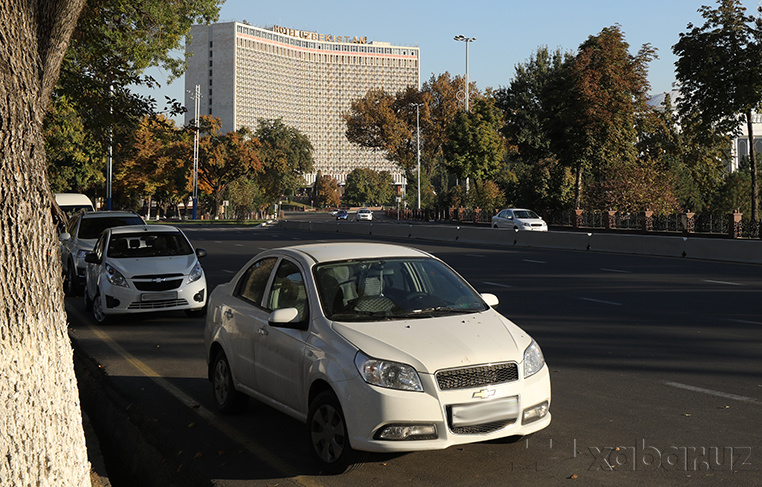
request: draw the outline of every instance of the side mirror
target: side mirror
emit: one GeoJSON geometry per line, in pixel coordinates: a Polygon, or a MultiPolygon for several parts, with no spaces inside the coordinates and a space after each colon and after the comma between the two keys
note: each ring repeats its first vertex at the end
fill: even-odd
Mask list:
{"type": "Polygon", "coordinates": [[[62,242],[67,241],[71,239],[71,235],[67,232],[63,232],[59,234],[59,241],[62,242]]]}
{"type": "Polygon", "coordinates": [[[206,256],[207,256],[207,252],[205,249],[201,248],[197,248],[195,252],[197,258],[202,258],[206,256]]]}
{"type": "Polygon", "coordinates": [[[483,293],[482,292],[481,297],[485,302],[488,305],[493,308],[499,304],[499,300],[496,295],[489,293],[483,293]]]}
{"type": "Polygon", "coordinates": [[[299,314],[298,310],[295,308],[280,308],[282,309],[275,310],[270,314],[269,321],[270,326],[303,330],[307,330],[307,322],[298,320],[299,314]]]}
{"type": "Polygon", "coordinates": [[[87,252],[89,253],[85,254],[84,261],[87,263],[97,264],[100,262],[97,256],[94,252],[87,252]]]}

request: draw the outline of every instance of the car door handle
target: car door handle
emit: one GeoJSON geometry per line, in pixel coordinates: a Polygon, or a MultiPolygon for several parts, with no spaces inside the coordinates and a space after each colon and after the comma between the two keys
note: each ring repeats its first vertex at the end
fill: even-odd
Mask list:
{"type": "Polygon", "coordinates": [[[231,309],[227,309],[224,313],[225,318],[229,320],[233,318],[234,314],[231,309]]]}
{"type": "Polygon", "coordinates": [[[270,333],[264,328],[260,328],[258,331],[259,334],[265,336],[266,336],[270,333]]]}

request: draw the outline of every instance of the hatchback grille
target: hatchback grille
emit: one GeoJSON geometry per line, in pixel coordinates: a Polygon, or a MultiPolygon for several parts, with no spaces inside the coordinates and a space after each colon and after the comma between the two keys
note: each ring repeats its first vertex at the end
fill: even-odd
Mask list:
{"type": "Polygon", "coordinates": [[[173,308],[181,306],[187,306],[188,304],[187,300],[183,299],[172,299],[174,300],[152,301],[138,301],[131,303],[127,308],[133,310],[158,309],[162,309],[173,308]]]}
{"type": "Polygon", "coordinates": [[[136,288],[140,291],[166,291],[175,289],[181,286],[183,280],[181,279],[161,280],[137,280],[133,279],[133,282],[136,288]]]}
{"type": "Polygon", "coordinates": [[[487,434],[504,428],[515,423],[515,419],[500,421],[478,425],[454,427],[450,424],[449,426],[451,431],[456,434],[487,434]]]}
{"type": "Polygon", "coordinates": [[[445,390],[462,389],[503,383],[518,380],[518,365],[514,362],[494,364],[471,367],[445,370],[436,373],[437,382],[441,390],[445,390]]]}

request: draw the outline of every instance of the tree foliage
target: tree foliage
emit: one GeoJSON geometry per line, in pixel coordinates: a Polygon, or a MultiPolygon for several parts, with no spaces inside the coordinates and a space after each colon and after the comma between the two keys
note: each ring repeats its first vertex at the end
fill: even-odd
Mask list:
{"type": "Polygon", "coordinates": [[[382,204],[386,204],[390,203],[394,196],[394,191],[393,180],[389,171],[381,171],[381,172],[366,168],[356,168],[349,173],[346,178],[346,185],[343,197],[344,204],[355,206],[360,206],[382,204]]]}
{"type": "Polygon", "coordinates": [[[335,207],[339,206],[341,199],[338,182],[333,178],[329,176],[318,175],[315,182],[314,191],[316,197],[314,203],[319,207],[335,207]]]}
{"type": "Polygon", "coordinates": [[[305,185],[302,174],[312,171],[313,164],[312,151],[312,145],[307,136],[296,129],[285,125],[280,118],[275,120],[259,120],[259,124],[255,134],[261,145],[257,152],[262,165],[262,171],[258,177],[259,184],[267,200],[271,202],[277,201],[282,195],[292,192],[305,185]]]}
{"type": "Polygon", "coordinates": [[[759,220],[758,209],[758,185],[757,164],[754,150],[752,112],[760,107],[762,100],[762,27],[751,17],[746,15],[740,0],[718,0],[716,10],[704,5],[699,11],[706,22],[700,28],[688,23],[688,32],[680,34],[680,39],[673,47],[673,51],[678,57],[676,64],[676,76],[680,84],[681,98],[678,103],[681,117],[699,124],[707,131],[717,130],[727,133],[737,134],[741,120],[746,122],[750,148],[751,200],[752,220],[759,220]]]}

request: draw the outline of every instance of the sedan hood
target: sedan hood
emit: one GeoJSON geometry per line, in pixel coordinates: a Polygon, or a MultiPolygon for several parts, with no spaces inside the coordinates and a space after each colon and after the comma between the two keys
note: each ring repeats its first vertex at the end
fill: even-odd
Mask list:
{"type": "Polygon", "coordinates": [[[531,342],[531,338],[519,328],[492,309],[480,313],[408,320],[375,322],[333,322],[332,327],[341,335],[370,357],[406,363],[415,367],[419,372],[432,373],[442,369],[513,360],[520,363],[523,359],[523,351],[531,342]]]}
{"type": "Polygon", "coordinates": [[[123,258],[116,259],[112,258],[108,259],[109,264],[114,267],[127,278],[132,278],[136,276],[149,275],[172,274],[187,274],[195,263],[196,259],[195,253],[188,255],[157,257],[123,258]]]}

